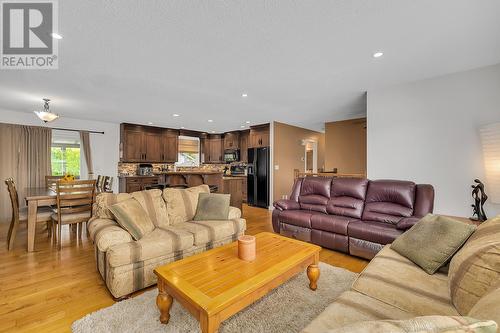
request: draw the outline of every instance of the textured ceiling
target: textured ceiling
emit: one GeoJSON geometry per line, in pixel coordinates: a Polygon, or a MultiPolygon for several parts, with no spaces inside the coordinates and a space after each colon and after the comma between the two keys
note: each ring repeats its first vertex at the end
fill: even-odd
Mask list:
{"type": "Polygon", "coordinates": [[[151,121],[158,125],[220,131],[239,128],[246,120],[256,123],[277,120],[321,131],[325,121],[354,117],[365,113],[365,92],[378,87],[450,73],[500,62],[500,0],[349,0],[279,1],[173,0],[140,1],[123,0],[89,1],[59,0],[59,31],[65,38],[59,42],[59,69],[50,71],[0,71],[0,108],[28,112],[41,107],[41,97],[53,98],[52,108],[62,116],[105,121],[146,123],[151,121]],[[375,60],[371,54],[381,49],[386,55],[375,60]],[[249,93],[247,98],[240,97],[243,92],[249,93]],[[173,112],[182,115],[173,119],[173,112]]]}

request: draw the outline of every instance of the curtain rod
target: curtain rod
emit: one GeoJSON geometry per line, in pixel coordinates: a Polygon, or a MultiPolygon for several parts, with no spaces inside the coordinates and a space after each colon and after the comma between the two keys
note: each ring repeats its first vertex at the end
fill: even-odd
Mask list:
{"type": "Polygon", "coordinates": [[[79,132],[84,131],[89,133],[98,134],[105,134],[105,132],[103,131],[94,131],[88,130],[90,131],[82,130],[71,129],[61,128],[51,127],[51,129],[55,130],[68,131],[79,132]]]}

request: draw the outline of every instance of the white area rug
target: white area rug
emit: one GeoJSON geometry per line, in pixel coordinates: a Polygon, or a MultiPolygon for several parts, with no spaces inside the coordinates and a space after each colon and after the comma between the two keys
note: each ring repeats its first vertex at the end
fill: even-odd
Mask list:
{"type": "MultiPolygon", "coordinates": [[[[343,292],[349,289],[357,275],[347,270],[320,263],[321,274],[318,283],[318,289],[312,292],[308,287],[308,280],[304,271],[290,281],[272,291],[268,295],[222,323],[218,333],[243,332],[255,333],[270,332],[299,332],[343,292]]],[[[199,322],[175,300],[170,312],[171,316],[169,323],[165,326],[159,322],[159,314],[155,302],[157,294],[157,290],[151,290],[133,298],[117,303],[112,306],[90,314],[72,324],[73,333],[102,332],[148,332],[152,333],[161,332],[177,333],[200,332],[199,322]]]]}

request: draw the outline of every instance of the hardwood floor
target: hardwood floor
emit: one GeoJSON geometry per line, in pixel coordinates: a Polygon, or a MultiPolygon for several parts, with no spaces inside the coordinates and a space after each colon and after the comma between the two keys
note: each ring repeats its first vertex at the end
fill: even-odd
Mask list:
{"type": "MultiPolygon", "coordinates": [[[[76,239],[76,234],[68,232],[68,228],[63,230],[63,249],[59,252],[51,244],[41,225],[37,231],[35,253],[26,253],[26,225],[20,226],[13,252],[8,252],[6,244],[7,223],[2,223],[0,230],[0,332],[70,332],[72,322],[98,309],[112,305],[114,301],[96,270],[93,245],[84,233],[81,240],[76,239]]],[[[270,210],[243,206],[243,213],[247,221],[247,234],[254,234],[264,231],[272,231],[270,210]]],[[[320,254],[321,261],[359,273],[366,266],[367,261],[334,251],[323,249],[320,254]]]]}

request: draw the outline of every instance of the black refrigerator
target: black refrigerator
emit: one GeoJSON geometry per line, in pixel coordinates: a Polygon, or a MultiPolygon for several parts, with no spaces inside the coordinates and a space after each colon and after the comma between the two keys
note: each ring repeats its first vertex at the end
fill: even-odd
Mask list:
{"type": "Polygon", "coordinates": [[[264,208],[268,208],[269,204],[269,147],[264,147],[262,148],[249,148],[248,151],[247,182],[247,203],[251,206],[255,206],[264,208]]]}

